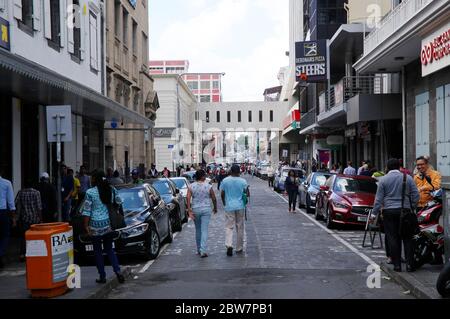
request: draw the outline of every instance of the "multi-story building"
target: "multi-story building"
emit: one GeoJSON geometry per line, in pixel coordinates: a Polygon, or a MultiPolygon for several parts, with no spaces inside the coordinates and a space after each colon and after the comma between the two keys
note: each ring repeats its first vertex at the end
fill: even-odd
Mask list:
{"type": "Polygon", "coordinates": [[[56,158],[56,145],[47,142],[46,105],[70,105],[72,113],[72,142],[64,143],[62,149],[62,161],[76,170],[84,163],[91,169],[104,167],[103,137],[104,133],[104,122],[118,117],[126,123],[138,123],[150,125],[151,121],[140,115],[125,108],[104,96],[105,89],[104,36],[104,1],[70,0],[0,0],[0,97],[2,108],[0,121],[0,164],[5,170],[4,176],[12,179],[15,191],[20,189],[25,178],[37,181],[40,172],[47,171],[54,177],[57,171],[56,158]]]}
{"type": "Polygon", "coordinates": [[[163,60],[159,61],[153,60],[149,62],[149,70],[150,74],[178,74],[187,73],[189,69],[189,61],[185,60],[163,60]]]}
{"type": "MultiPolygon", "coordinates": [[[[148,36],[149,21],[148,20],[148,0],[139,1],[118,0],[106,2],[106,46],[107,96],[126,108],[154,122],[156,115],[156,111],[158,107],[158,98],[153,89],[153,80],[148,71],[148,49],[149,45],[148,36]]],[[[144,172],[154,161],[153,137],[151,133],[151,125],[122,125],[122,118],[116,118],[114,122],[107,124],[108,132],[105,139],[105,159],[108,167],[112,167],[127,175],[131,169],[139,168],[144,172]]]]}
{"type": "Polygon", "coordinates": [[[198,101],[202,103],[215,102],[222,102],[222,78],[224,75],[224,73],[188,73],[183,75],[183,78],[192,92],[196,96],[198,101]]]}

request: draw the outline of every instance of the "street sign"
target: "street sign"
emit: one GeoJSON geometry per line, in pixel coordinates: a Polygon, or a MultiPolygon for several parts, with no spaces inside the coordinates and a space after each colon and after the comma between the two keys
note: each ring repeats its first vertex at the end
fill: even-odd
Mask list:
{"type": "Polygon", "coordinates": [[[62,106],[47,106],[47,139],[49,143],[53,142],[57,142],[57,134],[60,134],[61,137],[60,142],[72,142],[72,130],[71,109],[71,105],[66,105],[62,106]],[[58,133],[57,126],[59,120],[60,130],[58,133]]]}
{"type": "Polygon", "coordinates": [[[168,149],[174,149],[174,145],[168,145],[168,149]]]}

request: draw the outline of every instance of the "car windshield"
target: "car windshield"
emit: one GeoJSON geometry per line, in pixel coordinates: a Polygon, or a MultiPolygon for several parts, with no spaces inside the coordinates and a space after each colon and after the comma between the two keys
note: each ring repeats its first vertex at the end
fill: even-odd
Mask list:
{"type": "Polygon", "coordinates": [[[356,179],[344,178],[338,178],[336,182],[335,191],[344,192],[352,192],[350,193],[358,192],[362,192],[376,194],[377,190],[377,185],[375,181],[369,180],[356,179]]]}
{"type": "Polygon", "coordinates": [[[177,188],[180,189],[186,189],[187,187],[186,183],[184,179],[174,179],[173,182],[175,183],[177,188]]]}
{"type": "Polygon", "coordinates": [[[119,195],[123,202],[123,209],[126,211],[137,211],[142,210],[148,207],[148,204],[146,199],[144,190],[142,189],[122,189],[118,191],[119,195]]]}
{"type": "Polygon", "coordinates": [[[172,194],[171,189],[168,183],[169,182],[161,181],[157,181],[152,184],[154,187],[161,195],[166,194],[172,194]]]}
{"type": "Polygon", "coordinates": [[[321,186],[325,185],[325,184],[327,180],[331,175],[327,175],[317,174],[313,177],[311,184],[312,185],[317,186],[321,186]]]}

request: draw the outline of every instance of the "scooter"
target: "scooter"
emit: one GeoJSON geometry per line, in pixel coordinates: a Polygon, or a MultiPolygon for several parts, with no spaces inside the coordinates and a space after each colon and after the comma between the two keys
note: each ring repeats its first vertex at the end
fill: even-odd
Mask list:
{"type": "Polygon", "coordinates": [[[433,199],[417,214],[420,231],[414,238],[414,247],[413,267],[417,269],[426,263],[437,264],[442,264],[443,262],[442,256],[444,252],[444,229],[439,223],[443,208],[442,203],[442,190],[437,190],[430,193],[432,195],[433,199]]]}

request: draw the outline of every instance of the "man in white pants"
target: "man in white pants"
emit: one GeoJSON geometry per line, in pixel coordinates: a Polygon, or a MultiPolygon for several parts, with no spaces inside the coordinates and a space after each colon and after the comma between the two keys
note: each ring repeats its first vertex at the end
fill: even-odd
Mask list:
{"type": "Polygon", "coordinates": [[[225,208],[226,222],[226,240],[227,256],[233,256],[233,236],[234,226],[236,226],[237,238],[236,253],[243,253],[244,229],[245,208],[244,197],[244,192],[246,192],[248,198],[250,196],[247,181],[240,177],[240,167],[237,165],[233,165],[231,169],[231,175],[223,180],[220,187],[222,201],[225,208]]]}

